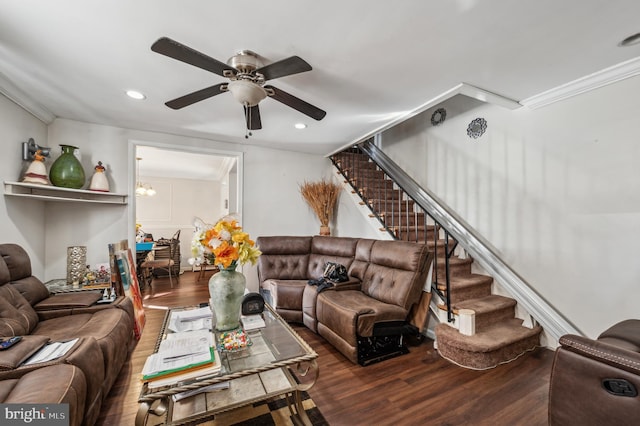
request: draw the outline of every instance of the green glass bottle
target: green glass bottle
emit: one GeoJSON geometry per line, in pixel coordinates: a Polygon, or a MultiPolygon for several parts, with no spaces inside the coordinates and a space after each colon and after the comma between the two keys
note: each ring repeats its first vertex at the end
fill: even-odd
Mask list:
{"type": "Polygon", "coordinates": [[[49,176],[50,181],[54,186],[67,188],[78,189],[82,188],[85,183],[85,174],[80,162],[74,154],[74,152],[77,147],[69,145],[60,145],[62,149],[62,154],[55,160],[50,169],[49,176]]]}

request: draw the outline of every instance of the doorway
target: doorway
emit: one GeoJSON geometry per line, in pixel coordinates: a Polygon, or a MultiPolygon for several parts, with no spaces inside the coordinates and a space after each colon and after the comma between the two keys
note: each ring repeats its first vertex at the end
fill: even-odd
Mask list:
{"type": "Polygon", "coordinates": [[[187,260],[191,257],[191,241],[194,230],[194,220],[198,218],[207,223],[214,223],[220,218],[226,215],[232,215],[241,221],[241,183],[242,153],[219,152],[214,150],[205,150],[201,148],[160,146],[141,142],[133,144],[133,158],[135,162],[135,179],[134,188],[140,187],[153,190],[136,195],[135,188],[132,195],[134,224],[139,225],[144,232],[152,235],[154,240],[171,239],[176,233],[180,237],[179,258],[181,270],[192,269],[187,260]]]}

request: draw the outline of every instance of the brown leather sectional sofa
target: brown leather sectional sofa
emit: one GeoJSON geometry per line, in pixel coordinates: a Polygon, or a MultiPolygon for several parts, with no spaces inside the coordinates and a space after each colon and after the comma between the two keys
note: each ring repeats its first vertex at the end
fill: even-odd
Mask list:
{"type": "Polygon", "coordinates": [[[550,383],[549,404],[549,422],[550,426],[575,425],[636,425],[640,423],[640,319],[629,319],[616,324],[605,331],[596,339],[575,335],[566,335],[561,337],[555,354],[550,383]]]}
{"type": "Polygon", "coordinates": [[[411,309],[419,302],[433,258],[426,245],[406,242],[339,237],[315,236],[270,236],[257,238],[257,245],[262,252],[258,262],[258,273],[261,293],[267,302],[287,321],[302,323],[325,338],[352,362],[364,365],[407,351],[402,336],[412,331],[407,322],[411,309]],[[334,262],[344,265],[348,270],[349,280],[319,292],[317,286],[309,285],[308,281],[322,277],[326,262],[334,262]]]}
{"type": "Polygon", "coordinates": [[[23,336],[21,341],[10,348],[0,352],[0,403],[69,403],[70,425],[93,425],[98,417],[101,406],[134,345],[133,324],[133,306],[129,298],[121,296],[110,304],[95,304],[101,294],[93,292],[85,292],[51,295],[41,281],[32,275],[30,257],[20,246],[13,244],[0,244],[0,337],[23,336]],[[27,365],[23,362],[49,342],[69,341],[77,338],[77,342],[64,356],[51,361],[27,365]]]}

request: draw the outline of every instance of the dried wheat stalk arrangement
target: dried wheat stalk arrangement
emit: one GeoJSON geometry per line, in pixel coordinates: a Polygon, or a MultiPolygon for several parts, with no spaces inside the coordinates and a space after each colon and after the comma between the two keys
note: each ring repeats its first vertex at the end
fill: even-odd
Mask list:
{"type": "Polygon", "coordinates": [[[322,226],[328,226],[333,216],[341,186],[335,183],[323,179],[317,182],[305,182],[300,185],[300,192],[302,196],[315,213],[320,221],[322,226]]]}

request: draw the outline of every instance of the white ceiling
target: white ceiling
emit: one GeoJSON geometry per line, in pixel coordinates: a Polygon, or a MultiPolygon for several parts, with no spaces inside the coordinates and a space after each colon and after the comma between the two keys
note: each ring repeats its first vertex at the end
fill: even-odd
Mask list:
{"type": "Polygon", "coordinates": [[[518,101],[639,56],[640,46],[616,47],[620,40],[640,31],[640,2],[636,0],[484,0],[404,0],[396,2],[363,0],[287,0],[228,2],[205,0],[114,0],[101,2],[81,0],[0,0],[0,91],[25,99],[53,116],[94,123],[324,154],[358,139],[463,82],[518,101]],[[243,48],[259,53],[268,64],[297,54],[313,66],[312,71],[268,82],[328,112],[319,123],[269,97],[260,103],[263,128],[246,141],[243,107],[226,93],[176,111],[164,106],[164,102],[205,87],[224,82],[225,78],[150,51],[151,44],[164,35],[223,62],[243,48]],[[128,89],[140,90],[148,99],[134,102],[123,94],[128,89]],[[293,129],[296,121],[308,124],[305,130],[293,129]]]}
{"type": "Polygon", "coordinates": [[[235,167],[235,159],[230,157],[183,151],[163,149],[155,147],[143,146],[136,146],[136,158],[140,158],[136,166],[141,177],[157,177],[170,179],[174,178],[219,181],[226,183],[228,172],[235,167]]]}

